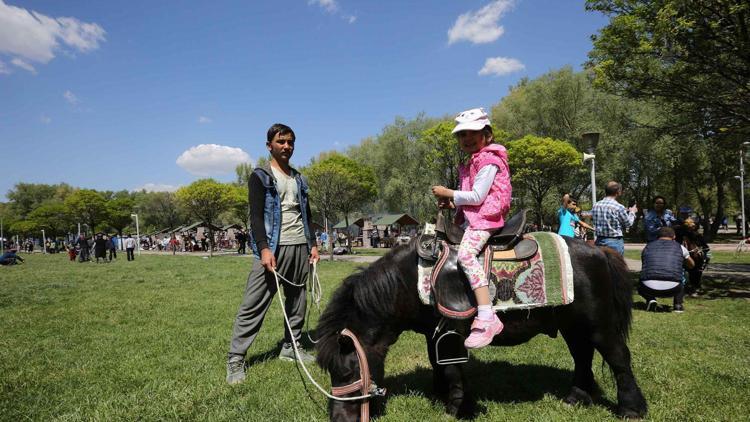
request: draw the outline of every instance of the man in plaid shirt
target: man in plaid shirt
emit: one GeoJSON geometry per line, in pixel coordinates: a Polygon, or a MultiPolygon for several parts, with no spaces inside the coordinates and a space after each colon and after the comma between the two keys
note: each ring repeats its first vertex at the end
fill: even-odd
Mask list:
{"type": "Polygon", "coordinates": [[[610,181],[605,188],[605,198],[595,204],[592,210],[593,222],[595,227],[596,239],[595,244],[599,246],[606,246],[612,248],[624,256],[624,250],[623,231],[633,225],[635,217],[636,206],[627,209],[616,200],[622,193],[622,187],[618,182],[610,181]]]}

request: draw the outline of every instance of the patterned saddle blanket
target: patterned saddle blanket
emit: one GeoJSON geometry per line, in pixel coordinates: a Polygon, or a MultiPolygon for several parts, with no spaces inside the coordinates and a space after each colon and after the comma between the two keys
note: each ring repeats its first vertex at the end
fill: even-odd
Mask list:
{"type": "MultiPolygon", "coordinates": [[[[570,304],[574,301],[573,273],[571,260],[565,240],[559,235],[549,232],[535,232],[523,235],[524,239],[534,241],[539,245],[536,251],[531,257],[519,260],[510,258],[502,252],[487,248],[479,258],[483,262],[487,272],[493,308],[497,311],[503,311],[570,304]]],[[[475,299],[465,275],[456,262],[456,246],[445,244],[439,260],[431,260],[420,257],[418,271],[419,276],[418,292],[423,304],[435,306],[441,314],[453,319],[464,319],[473,316],[476,311],[475,299]],[[435,295],[436,285],[441,294],[435,295]]]]}

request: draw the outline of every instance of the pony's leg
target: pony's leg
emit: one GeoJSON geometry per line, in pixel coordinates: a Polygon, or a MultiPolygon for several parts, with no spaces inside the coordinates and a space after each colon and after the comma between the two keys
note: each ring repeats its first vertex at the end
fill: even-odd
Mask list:
{"type": "MultiPolygon", "coordinates": [[[[466,385],[463,373],[462,364],[438,365],[434,341],[430,335],[426,333],[427,346],[429,358],[433,371],[433,388],[436,394],[446,401],[446,411],[451,415],[459,417],[468,417],[473,415],[474,407],[474,403],[465,387],[466,385]]],[[[463,347],[463,343],[457,342],[458,346],[463,347]]],[[[450,343],[449,347],[455,346],[450,343]]]]}
{"type": "Polygon", "coordinates": [[[617,410],[617,414],[622,417],[629,418],[641,418],[646,415],[648,406],[632,372],[630,351],[624,339],[620,335],[612,334],[608,336],[603,336],[602,340],[597,342],[595,346],[610,367],[616,381],[618,402],[617,410]]]}
{"type": "Polygon", "coordinates": [[[571,354],[574,360],[574,378],[573,385],[569,394],[565,397],[564,401],[569,404],[573,405],[577,404],[590,405],[601,396],[601,392],[594,378],[592,367],[594,346],[590,338],[590,333],[583,333],[579,330],[583,327],[578,325],[577,329],[569,328],[561,331],[571,354]]]}

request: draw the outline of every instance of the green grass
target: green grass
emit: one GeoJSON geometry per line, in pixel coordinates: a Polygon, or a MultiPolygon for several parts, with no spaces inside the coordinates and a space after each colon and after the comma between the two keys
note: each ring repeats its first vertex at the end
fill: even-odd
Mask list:
{"type": "Polygon", "coordinates": [[[353,252],[355,255],[374,256],[382,256],[389,252],[391,248],[374,248],[356,247],[358,248],[353,248],[353,252]]]}
{"type": "MultiPolygon", "coordinates": [[[[305,421],[326,419],[325,399],[310,386],[305,388],[293,364],[276,360],[283,326],[278,302],[274,301],[259,336],[247,355],[251,363],[246,383],[231,388],[224,382],[226,353],[234,317],[242,294],[251,259],[228,256],[208,259],[186,256],[143,256],[130,263],[123,260],[107,265],[69,263],[64,255],[32,255],[25,265],[0,269],[0,420],[196,420],[305,421]]],[[[636,309],[630,343],[634,370],[650,406],[652,420],[740,420],[750,415],[750,333],[749,291],[746,283],[735,283],[733,298],[688,299],[685,314],[649,313],[636,309]]],[[[593,370],[605,393],[605,402],[589,407],[567,407],[559,400],[568,391],[573,365],[563,340],[538,337],[527,344],[511,348],[489,348],[474,353],[466,374],[483,410],[475,420],[616,420],[607,404],[616,400],[612,377],[596,356],[593,370]]],[[[390,393],[383,421],[451,420],[431,394],[431,375],[422,337],[412,333],[403,334],[387,359],[385,385],[390,393]]],[[[357,265],[344,262],[321,262],[320,273],[326,297],[357,265]]],[[[328,385],[327,375],[314,366],[311,371],[323,385],[328,385]]],[[[311,327],[318,316],[313,311],[311,327]]]]}

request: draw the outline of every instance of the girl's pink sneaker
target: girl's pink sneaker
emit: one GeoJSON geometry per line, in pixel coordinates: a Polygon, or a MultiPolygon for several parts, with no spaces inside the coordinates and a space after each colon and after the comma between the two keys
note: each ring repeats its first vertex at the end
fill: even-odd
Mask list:
{"type": "Polygon", "coordinates": [[[482,320],[477,317],[476,316],[472,324],[470,336],[465,340],[464,344],[466,348],[471,349],[481,348],[486,346],[491,343],[494,336],[502,332],[504,326],[497,316],[498,315],[493,315],[493,319],[488,321],[482,320]]]}

